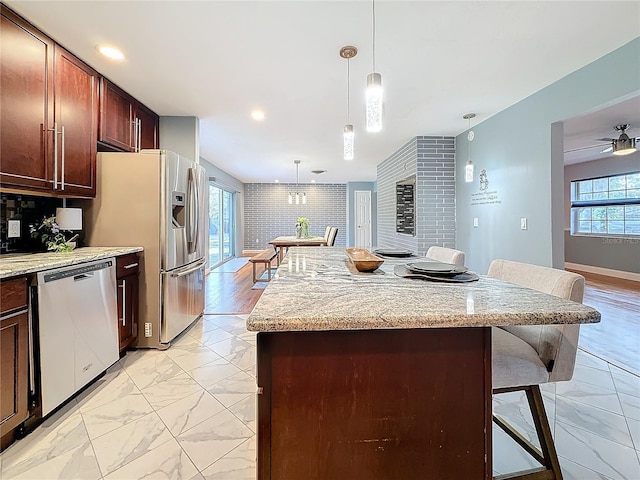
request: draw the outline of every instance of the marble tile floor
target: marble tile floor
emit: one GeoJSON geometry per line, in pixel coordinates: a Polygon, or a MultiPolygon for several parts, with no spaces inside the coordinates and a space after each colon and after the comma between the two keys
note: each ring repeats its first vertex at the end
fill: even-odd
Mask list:
{"type": "MultiPolygon", "coordinates": [[[[0,455],[0,476],[2,480],[25,479],[113,479],[234,480],[255,479],[256,426],[255,411],[255,334],[245,330],[246,316],[208,315],[198,322],[167,351],[145,350],[130,352],[109,370],[106,375],[52,416],[27,437],[17,442],[0,455]]],[[[566,480],[640,480],[640,378],[580,350],[573,381],[543,386],[543,394],[563,471],[566,480]]],[[[535,465],[506,434],[494,427],[494,474],[500,474],[528,468],[535,465]]],[[[512,393],[494,397],[494,410],[524,432],[534,443],[532,421],[525,407],[524,395],[512,393]]]]}

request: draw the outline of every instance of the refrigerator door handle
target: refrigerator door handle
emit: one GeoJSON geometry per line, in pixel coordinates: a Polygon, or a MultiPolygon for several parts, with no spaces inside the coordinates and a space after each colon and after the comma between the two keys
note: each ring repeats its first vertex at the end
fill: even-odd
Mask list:
{"type": "Polygon", "coordinates": [[[196,265],[189,269],[171,273],[171,277],[179,277],[183,276],[188,275],[200,269],[205,265],[206,261],[201,261],[196,264],[196,265]]]}
{"type": "Polygon", "coordinates": [[[187,232],[188,253],[194,253],[196,250],[197,228],[198,220],[198,203],[197,186],[194,177],[195,173],[193,168],[189,168],[188,175],[188,194],[187,229],[186,234],[187,232]]]}

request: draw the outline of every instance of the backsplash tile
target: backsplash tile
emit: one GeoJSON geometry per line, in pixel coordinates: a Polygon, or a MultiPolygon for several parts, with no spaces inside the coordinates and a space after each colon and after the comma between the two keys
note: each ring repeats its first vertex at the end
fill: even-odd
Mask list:
{"type": "Polygon", "coordinates": [[[29,230],[29,225],[39,223],[44,216],[49,216],[54,215],[57,207],[61,206],[62,200],[54,198],[22,195],[6,193],[0,194],[0,254],[16,252],[23,252],[40,251],[44,250],[44,246],[39,240],[35,240],[31,238],[29,230]],[[20,220],[20,237],[12,238],[8,238],[8,220],[20,220]]]}

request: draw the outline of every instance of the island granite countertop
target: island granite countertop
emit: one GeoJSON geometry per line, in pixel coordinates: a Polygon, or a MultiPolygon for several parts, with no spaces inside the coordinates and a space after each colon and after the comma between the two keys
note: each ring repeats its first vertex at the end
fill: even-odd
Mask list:
{"type": "Polygon", "coordinates": [[[143,247],[81,247],[70,252],[58,253],[49,252],[43,253],[32,253],[4,255],[0,256],[0,279],[3,279],[76,264],[143,251],[143,247]]]}
{"type": "Polygon", "coordinates": [[[380,268],[370,273],[358,272],[351,263],[342,247],[292,247],[246,321],[248,330],[263,332],[431,328],[584,323],[597,323],[600,319],[600,313],[591,307],[482,275],[478,281],[467,283],[444,283],[412,278],[401,278],[393,274],[395,265],[407,263],[407,259],[386,259],[380,268]]]}

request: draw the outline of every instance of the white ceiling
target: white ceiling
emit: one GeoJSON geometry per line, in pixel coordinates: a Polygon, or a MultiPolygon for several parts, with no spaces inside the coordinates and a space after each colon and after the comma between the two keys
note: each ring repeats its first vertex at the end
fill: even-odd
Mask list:
{"type": "MultiPolygon", "coordinates": [[[[468,127],[462,116],[469,112],[477,113],[474,125],[640,35],[640,2],[586,1],[376,1],[376,68],[382,75],[385,92],[384,130],[376,135],[364,132],[364,89],[366,76],[372,69],[371,1],[28,1],[4,0],[10,6],[71,51],[161,115],[196,116],[200,118],[200,155],[244,182],[295,182],[294,159],[300,159],[300,183],[315,177],[320,182],[373,181],[376,176],[376,165],[415,135],[457,135],[468,127]],[[343,45],[355,45],[360,51],[351,62],[351,119],[356,131],[356,159],[348,163],[342,159],[342,129],[346,121],[347,62],[337,54],[343,45]],[[122,48],[127,60],[118,64],[100,57],[95,46],[107,42],[122,48]],[[248,114],[257,107],[265,109],[267,120],[257,124],[248,114]],[[316,168],[328,171],[319,177],[309,173],[316,168]]],[[[614,135],[606,128],[594,138],[614,135]]]]}

